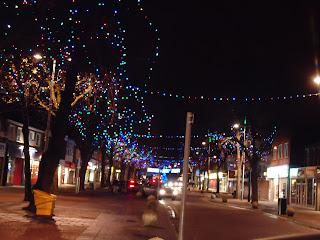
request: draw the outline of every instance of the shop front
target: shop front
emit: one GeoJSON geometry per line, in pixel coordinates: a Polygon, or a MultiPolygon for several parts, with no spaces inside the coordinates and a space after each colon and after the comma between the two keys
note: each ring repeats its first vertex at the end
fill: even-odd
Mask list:
{"type": "Polygon", "coordinates": [[[87,183],[89,182],[93,182],[95,178],[95,172],[98,168],[98,166],[95,160],[91,159],[90,162],[88,162],[85,178],[85,182],[87,183]]]}
{"type": "Polygon", "coordinates": [[[306,206],[315,207],[316,203],[316,173],[317,167],[313,166],[315,167],[290,168],[291,188],[291,203],[306,206]]]}
{"type": "MultiPolygon", "coordinates": [[[[211,190],[215,192],[217,191],[217,182],[218,182],[217,178],[219,177],[219,192],[223,192],[224,193],[228,191],[228,173],[219,172],[218,174],[216,173],[210,173],[209,176],[209,190],[211,190]]],[[[205,179],[207,179],[207,174],[205,174],[205,179]]]]}
{"type": "Polygon", "coordinates": [[[288,189],[288,182],[289,178],[288,177],[289,166],[290,165],[287,164],[283,165],[275,166],[267,168],[267,179],[270,182],[269,187],[268,199],[272,201],[278,201],[279,198],[287,198],[288,194],[287,195],[288,189]]]}
{"type": "MultiPolygon", "coordinates": [[[[4,167],[5,172],[4,176],[6,176],[6,185],[24,185],[24,154],[23,150],[25,146],[13,143],[8,143],[8,155],[5,162],[4,167]]],[[[30,159],[31,181],[31,185],[35,184],[38,178],[39,164],[42,154],[42,150],[34,147],[29,147],[30,159]]]]}

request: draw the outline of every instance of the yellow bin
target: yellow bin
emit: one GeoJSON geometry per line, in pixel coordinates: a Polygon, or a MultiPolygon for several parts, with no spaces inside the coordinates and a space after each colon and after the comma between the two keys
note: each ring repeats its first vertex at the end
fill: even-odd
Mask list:
{"type": "Polygon", "coordinates": [[[53,212],[55,205],[56,195],[50,194],[40,190],[33,190],[34,194],[34,199],[36,207],[36,215],[43,215],[50,216],[54,213],[53,212]]]}

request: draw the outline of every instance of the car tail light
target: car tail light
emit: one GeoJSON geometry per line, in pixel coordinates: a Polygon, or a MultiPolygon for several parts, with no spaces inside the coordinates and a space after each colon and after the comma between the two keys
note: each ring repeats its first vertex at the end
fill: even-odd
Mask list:
{"type": "Polygon", "coordinates": [[[154,183],[157,181],[155,180],[151,181],[154,183]]]}
{"type": "Polygon", "coordinates": [[[130,180],[130,183],[134,183],[135,181],[134,180],[130,180]]]}
{"type": "Polygon", "coordinates": [[[134,185],[129,185],[129,188],[134,188],[134,185]]]}

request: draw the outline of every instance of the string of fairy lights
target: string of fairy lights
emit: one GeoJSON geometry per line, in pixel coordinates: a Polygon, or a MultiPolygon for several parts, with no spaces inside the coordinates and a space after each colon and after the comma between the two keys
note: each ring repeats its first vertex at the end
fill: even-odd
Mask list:
{"type": "Polygon", "coordinates": [[[142,90],[141,88],[130,85],[131,86],[127,86],[127,89],[131,89],[131,91],[136,92],[142,92],[146,94],[152,95],[156,95],[169,98],[173,98],[186,100],[199,101],[220,102],[251,102],[272,101],[280,101],[289,100],[302,99],[316,97],[320,95],[319,93],[298,94],[294,95],[285,96],[265,97],[261,96],[261,97],[216,97],[194,96],[187,96],[179,94],[166,93],[164,92],[154,91],[142,90]]]}
{"type": "MultiPolygon", "coordinates": [[[[126,31],[122,28],[118,10],[113,10],[113,21],[107,22],[103,22],[98,32],[90,36],[83,28],[83,16],[88,17],[92,16],[97,13],[97,8],[104,8],[107,4],[103,3],[99,3],[95,6],[91,5],[82,10],[78,1],[72,1],[70,9],[62,11],[59,17],[55,16],[53,11],[47,10],[45,21],[41,23],[40,29],[42,33],[41,37],[42,43],[37,45],[37,49],[41,48],[43,59],[49,61],[54,58],[57,62],[57,67],[60,69],[70,61],[72,61],[72,54],[78,52],[88,53],[88,47],[85,41],[101,38],[106,39],[108,43],[120,52],[120,61],[118,66],[113,70],[108,73],[113,76],[114,84],[118,89],[124,84],[123,80],[130,80],[126,74],[126,48],[124,44],[125,40],[124,36],[126,31]],[[111,33],[109,26],[116,26],[111,33]],[[119,32],[114,32],[116,28],[119,32]]],[[[119,137],[130,133],[134,133],[134,124],[148,124],[148,134],[150,134],[152,117],[148,117],[144,104],[144,98],[137,93],[129,95],[126,99],[130,101],[134,100],[140,104],[144,117],[139,119],[134,119],[137,111],[133,109],[124,108],[116,114],[123,123],[117,128],[118,132],[112,133],[113,137],[119,137]]],[[[88,107],[83,104],[80,108],[76,108],[71,115],[72,117],[71,122],[75,124],[83,137],[86,137],[86,127],[83,123],[82,118],[83,114],[90,114],[88,107]]],[[[87,63],[92,66],[96,77],[94,85],[102,85],[102,77],[101,68],[97,66],[89,55],[86,55],[87,63]]],[[[102,135],[107,139],[112,139],[109,131],[98,132],[94,135],[96,142],[100,141],[98,135],[102,135]]],[[[110,115],[117,112],[118,103],[115,101],[115,109],[102,115],[101,121],[97,128],[101,128],[102,120],[110,115]]],[[[3,3],[7,7],[13,6],[19,17],[21,7],[10,2],[9,4],[3,3]]],[[[37,1],[23,1],[21,5],[30,5],[37,4],[37,1]]],[[[115,90],[113,100],[118,101],[120,90],[115,90]]],[[[138,151],[137,144],[131,144],[131,149],[138,151]]],[[[109,123],[107,129],[112,128],[119,123],[115,122],[113,125],[109,123]]],[[[34,22],[40,22],[40,18],[35,15],[34,22]]],[[[104,97],[107,102],[111,100],[104,96],[100,96],[101,100],[104,97]]],[[[133,158],[141,160],[142,156],[133,158]]],[[[90,94],[84,96],[85,100],[90,94]]],[[[91,110],[98,112],[97,108],[91,110]]],[[[93,84],[89,79],[88,83],[93,84]]],[[[31,54],[34,51],[30,49],[31,54]]],[[[10,24],[7,28],[11,28],[10,24]]],[[[106,92],[101,93],[106,95],[106,92]]],[[[140,6],[140,0],[138,5],[140,6]]]]}
{"type": "MultiPolygon", "coordinates": [[[[42,62],[46,64],[55,58],[60,72],[65,68],[72,59],[73,54],[80,52],[84,54],[87,64],[92,66],[92,70],[96,77],[94,81],[90,81],[86,84],[91,84],[94,88],[102,90],[99,98],[108,105],[113,105],[113,108],[107,107],[105,112],[99,110],[98,105],[93,107],[92,111],[96,112],[100,118],[97,130],[94,134],[95,144],[103,141],[109,146],[113,145],[121,146],[120,154],[126,154],[126,163],[133,163],[141,168],[150,165],[155,165],[160,161],[164,164],[180,163],[183,161],[175,157],[163,156],[154,154],[154,150],[180,151],[184,148],[167,147],[167,148],[139,146],[138,139],[143,138],[184,139],[184,135],[151,135],[151,123],[154,116],[148,116],[145,104],[145,96],[150,95],[194,101],[223,102],[246,102],[279,101],[310,98],[316,97],[320,94],[305,94],[288,96],[266,97],[225,97],[187,96],[179,94],[148,90],[148,83],[151,79],[156,60],[160,56],[159,49],[160,39],[158,30],[144,11],[141,1],[137,0],[137,6],[154,35],[154,55],[148,59],[148,70],[146,82],[143,88],[136,87],[130,81],[126,67],[127,63],[128,51],[126,47],[126,30],[122,22],[122,9],[111,6],[109,2],[89,3],[82,7],[79,1],[69,0],[67,9],[61,8],[59,16],[49,9],[44,20],[39,16],[35,15],[34,20],[41,30],[41,41],[34,49],[41,49],[44,58],[42,62]],[[114,67],[108,73],[111,77],[111,85],[105,87],[103,81],[105,73],[102,68],[89,53],[91,45],[98,41],[103,41],[105,45],[115,50],[118,54],[119,60],[114,67]],[[94,25],[96,32],[90,32],[86,19],[90,19],[101,11],[111,13],[109,16],[94,25]],[[137,134],[136,125],[146,126],[147,134],[137,134]],[[122,106],[130,104],[133,100],[139,104],[140,110],[122,106]],[[116,116],[117,122],[110,122],[110,116],[116,116]],[[115,94],[111,96],[107,94],[111,92],[115,94]],[[125,104],[121,106],[120,100],[125,104]]],[[[75,107],[72,113],[71,122],[78,128],[81,135],[85,138],[87,133],[83,117],[91,112],[86,105],[75,107]]],[[[26,6],[33,6],[40,3],[35,0],[21,0],[19,1],[8,1],[3,3],[4,8],[10,8],[16,11],[18,17],[26,6]]],[[[192,138],[211,138],[216,140],[226,136],[214,133],[200,135],[193,135],[192,138]]],[[[7,24],[2,35],[7,36],[15,30],[13,24],[7,24]]],[[[266,141],[273,142],[274,132],[266,141]]],[[[198,151],[202,148],[192,148],[191,151],[198,151]]],[[[28,53],[33,54],[34,50],[30,48],[28,53]]],[[[90,98],[89,92],[84,98],[90,98]]],[[[49,72],[53,70],[48,67],[49,72]]],[[[233,140],[225,138],[230,142],[233,140]]],[[[46,98],[50,98],[47,93],[46,98]]],[[[120,160],[119,156],[116,161],[120,160]]]]}

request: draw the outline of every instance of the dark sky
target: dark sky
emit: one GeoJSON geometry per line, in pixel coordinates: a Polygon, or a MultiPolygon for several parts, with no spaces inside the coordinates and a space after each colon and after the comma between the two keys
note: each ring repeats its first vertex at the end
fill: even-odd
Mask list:
{"type": "MultiPolygon", "coordinates": [[[[152,79],[148,83],[151,90],[184,95],[215,97],[268,97],[287,96],[308,93],[315,93],[319,90],[313,81],[316,72],[314,58],[319,52],[317,41],[319,37],[319,4],[315,1],[253,1],[214,1],[204,0],[194,1],[186,0],[182,1],[174,0],[169,1],[157,0],[144,1],[145,12],[159,30],[160,40],[160,56],[155,64],[152,79]]],[[[235,122],[243,119],[244,115],[251,114],[261,129],[269,130],[274,125],[280,126],[305,127],[314,123],[319,115],[319,108],[317,99],[307,100],[268,102],[256,104],[246,104],[237,102],[232,104],[228,104],[200,101],[186,101],[157,96],[147,97],[149,109],[156,117],[153,122],[153,130],[156,135],[160,133],[169,135],[184,134],[186,111],[195,112],[195,121],[192,132],[196,134],[212,130],[227,129],[235,122]]],[[[139,38],[141,45],[137,49],[142,51],[152,38],[139,38]]],[[[139,71],[140,60],[135,66],[136,71],[132,78],[139,81],[142,71],[139,71]]]]}
{"type": "MultiPolygon", "coordinates": [[[[318,92],[317,86],[312,82],[316,72],[314,58],[319,54],[319,26],[320,2],[315,0],[297,1],[224,1],[202,0],[195,1],[187,0],[143,0],[142,5],[145,10],[141,12],[137,7],[136,1],[122,0],[130,11],[124,14],[127,33],[126,44],[128,51],[128,71],[132,85],[141,86],[147,83],[147,90],[184,95],[212,97],[275,97],[318,92]],[[148,58],[153,59],[155,43],[160,36],[160,55],[153,67],[151,80],[147,80],[148,74],[148,58]],[[145,14],[159,31],[157,37],[148,25],[145,14]]],[[[186,100],[157,96],[144,95],[148,114],[154,116],[151,133],[155,135],[183,135],[185,130],[185,120],[187,111],[195,112],[195,121],[192,134],[203,134],[209,131],[229,129],[232,124],[250,115],[262,130],[271,131],[273,126],[290,126],[291,130],[311,128],[315,133],[319,114],[319,102],[317,98],[291,101],[265,101],[257,104],[238,101],[230,103],[186,100]]],[[[8,19],[2,14],[2,21],[6,23],[8,19]]],[[[55,1],[40,1],[49,3],[55,1]]]]}

